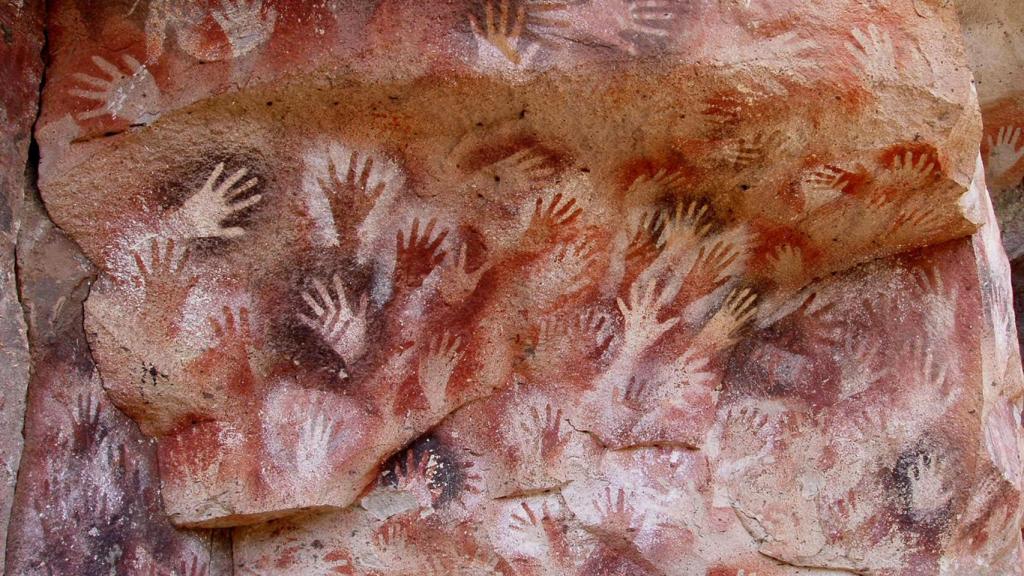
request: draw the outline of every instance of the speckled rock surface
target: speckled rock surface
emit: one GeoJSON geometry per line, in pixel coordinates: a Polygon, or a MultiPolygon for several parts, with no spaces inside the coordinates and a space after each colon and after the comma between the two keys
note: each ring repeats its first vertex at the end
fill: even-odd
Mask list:
{"type": "Polygon", "coordinates": [[[1014,271],[1015,300],[1020,307],[1022,282],[1016,279],[1024,273],[1024,17],[1017,3],[1012,1],[995,0],[988,2],[958,2],[968,54],[974,74],[984,121],[983,157],[986,165],[986,179],[1001,229],[1003,242],[1014,271]]]}
{"type": "Polygon", "coordinates": [[[1012,260],[1024,255],[1024,202],[1022,198],[1024,174],[1024,63],[1024,16],[1017,1],[994,0],[990,2],[960,2],[959,9],[970,62],[975,76],[978,95],[984,119],[984,137],[982,143],[982,152],[986,167],[986,180],[999,219],[1006,251],[1012,260]]]}
{"type": "Polygon", "coordinates": [[[12,548],[25,572],[98,573],[376,574],[1021,575],[1021,366],[1011,301],[1010,270],[986,188],[997,140],[1012,147],[1012,130],[987,138],[957,14],[946,2],[589,0],[309,2],[263,0],[63,2],[48,5],[49,62],[37,129],[40,196],[58,231],[37,211],[37,235],[21,243],[26,262],[42,262],[24,282],[23,305],[49,310],[59,329],[33,332],[33,381],[12,548]],[[232,555],[219,544],[225,531],[231,527],[232,555]]]}
{"type": "Polygon", "coordinates": [[[78,249],[46,218],[37,199],[30,198],[23,206],[23,220],[18,252],[21,297],[27,311],[33,367],[24,426],[25,448],[18,477],[8,542],[7,574],[29,575],[72,574],[169,574],[194,576],[230,573],[230,568],[216,569],[217,563],[230,565],[230,555],[224,553],[224,535],[175,529],[161,507],[155,445],[145,439],[134,424],[115,408],[104,392],[83,331],[82,302],[88,293],[95,270],[78,249]]]}
{"type": "Polygon", "coordinates": [[[0,2],[0,80],[5,88],[0,91],[0,567],[3,563],[8,523],[23,443],[21,432],[30,367],[25,321],[19,300],[15,266],[15,247],[21,224],[20,208],[26,185],[29,149],[33,125],[37,115],[40,85],[43,71],[43,15],[41,2],[0,2]]]}

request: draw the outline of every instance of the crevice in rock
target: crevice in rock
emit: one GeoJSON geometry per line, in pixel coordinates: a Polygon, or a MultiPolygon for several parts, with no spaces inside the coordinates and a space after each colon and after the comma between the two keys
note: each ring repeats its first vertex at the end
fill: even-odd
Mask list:
{"type": "Polygon", "coordinates": [[[610,449],[608,445],[600,438],[601,437],[594,432],[575,426],[569,418],[565,418],[565,422],[576,432],[589,436],[602,450],[606,451],[610,449]]]}
{"type": "Polygon", "coordinates": [[[613,45],[592,41],[587,41],[583,39],[560,34],[553,32],[549,32],[548,34],[551,38],[555,38],[567,42],[591,48],[595,48],[607,50],[614,50],[617,48],[613,45]]]}
{"type": "MultiPolygon", "coordinates": [[[[42,8],[41,33],[42,38],[39,57],[42,62],[38,87],[36,92],[35,113],[29,136],[29,148],[25,166],[23,187],[19,205],[11,209],[16,216],[12,225],[16,226],[13,247],[12,269],[17,300],[22,312],[22,319],[26,349],[28,353],[28,363],[25,386],[21,400],[22,405],[27,411],[27,399],[34,372],[34,366],[32,360],[32,328],[29,309],[24,300],[22,268],[23,263],[20,258],[20,249],[23,231],[21,220],[28,195],[38,196],[39,147],[35,135],[41,112],[43,91],[47,82],[47,72],[49,65],[49,40],[46,22],[47,5],[45,1],[42,8]]],[[[4,574],[8,574],[7,565],[8,554],[11,548],[13,531],[9,528],[14,518],[16,495],[21,484],[23,471],[22,462],[25,456],[24,443],[27,418],[24,411],[21,415],[20,437],[22,443],[14,485],[11,494],[11,505],[7,512],[7,530],[5,537],[2,569],[4,574]]]]}
{"type": "Polygon", "coordinates": [[[701,452],[701,447],[690,443],[667,441],[652,441],[633,444],[616,448],[608,448],[608,452],[625,452],[645,450],[649,450],[668,449],[672,450],[676,449],[683,450],[690,452],[701,452]]]}
{"type": "Polygon", "coordinates": [[[740,510],[735,503],[731,507],[740,524],[752,539],[758,546],[757,553],[783,565],[800,569],[823,570],[827,570],[837,574],[841,573],[855,575],[859,576],[866,573],[848,569],[818,564],[802,563],[789,561],[777,556],[772,555],[765,552],[761,549],[761,545],[766,541],[766,537],[756,535],[752,529],[751,524],[756,525],[762,532],[767,533],[764,529],[760,518],[754,515],[740,510]]]}
{"type": "MultiPolygon", "coordinates": [[[[60,334],[70,328],[84,339],[85,329],[82,309],[97,272],[88,261],[77,242],[56,223],[50,215],[39,188],[41,163],[40,146],[37,137],[42,110],[42,95],[49,81],[50,53],[51,47],[46,19],[48,12],[45,6],[43,10],[40,81],[36,94],[35,115],[29,137],[29,150],[25,166],[23,193],[15,208],[18,224],[13,249],[13,276],[18,303],[21,308],[29,357],[27,380],[22,401],[27,411],[21,415],[20,428],[23,448],[19,459],[8,522],[13,524],[19,511],[18,502],[34,496],[30,479],[33,464],[27,451],[27,442],[39,439],[28,438],[30,418],[27,412],[31,395],[43,393],[38,389],[36,364],[37,356],[48,353],[50,348],[59,342],[60,334]],[[59,237],[59,242],[70,257],[83,264],[83,270],[76,270],[73,275],[55,278],[57,292],[53,301],[38,302],[39,279],[32,272],[40,263],[33,253],[37,247],[59,237]],[[66,322],[70,317],[78,321],[73,327],[66,322]],[[73,307],[77,314],[67,313],[73,307]]],[[[210,574],[218,576],[233,574],[231,530],[205,531],[205,539],[210,557],[210,574]]],[[[9,555],[26,535],[10,528],[6,536],[5,548],[9,555]]],[[[130,436],[139,437],[140,433],[136,424],[121,413],[121,417],[131,429],[130,436]]],[[[5,575],[19,569],[8,561],[0,568],[5,575]]],[[[107,404],[105,409],[121,412],[114,404],[107,404]]],[[[120,558],[116,553],[111,559],[120,558]]]]}
{"type": "Polygon", "coordinates": [[[847,574],[855,576],[864,576],[871,573],[870,571],[859,571],[843,568],[834,567],[817,564],[809,564],[793,563],[771,555],[759,550],[757,553],[782,565],[807,570],[827,570],[835,575],[840,574],[847,574]]]}
{"type": "Polygon", "coordinates": [[[128,125],[125,129],[107,131],[102,133],[85,136],[71,140],[69,144],[73,145],[89,143],[101,140],[109,139],[127,133],[133,132],[140,128],[144,128],[151,123],[134,123],[128,125]]]}
{"type": "Polygon", "coordinates": [[[554,485],[545,487],[515,491],[511,493],[492,498],[493,501],[498,501],[529,498],[554,494],[561,495],[561,491],[568,486],[572,484],[575,480],[570,480],[554,485]]]}

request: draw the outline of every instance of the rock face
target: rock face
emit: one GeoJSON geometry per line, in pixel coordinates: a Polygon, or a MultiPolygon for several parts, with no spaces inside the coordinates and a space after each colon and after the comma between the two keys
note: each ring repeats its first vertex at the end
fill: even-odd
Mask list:
{"type": "MultiPolygon", "coordinates": [[[[23,443],[21,432],[30,370],[29,352],[24,314],[19,301],[15,265],[16,243],[21,225],[20,207],[25,193],[29,150],[33,125],[37,114],[41,79],[43,71],[43,12],[41,3],[4,2],[0,7],[0,80],[5,88],[0,91],[0,542],[7,542],[7,530],[23,443]]],[[[6,546],[0,543],[0,567],[4,560],[6,546]]]]}
{"type": "Polygon", "coordinates": [[[84,334],[82,303],[88,293],[95,270],[78,248],[48,220],[35,188],[35,160],[27,157],[43,73],[43,3],[0,3],[0,73],[5,89],[0,92],[0,179],[4,194],[0,215],[4,252],[0,257],[2,314],[0,424],[0,454],[3,458],[0,530],[4,543],[6,575],[89,574],[230,574],[230,561],[222,534],[175,529],[163,512],[159,492],[155,446],[143,438],[135,425],[114,407],[104,391],[84,334]]]}
{"type": "Polygon", "coordinates": [[[82,321],[82,303],[89,290],[94,270],[78,249],[45,216],[37,198],[23,204],[22,234],[18,248],[20,294],[28,312],[33,371],[28,395],[24,432],[26,446],[21,461],[13,509],[6,568],[8,574],[202,574],[216,564],[220,541],[214,534],[174,529],[161,508],[155,446],[108,400],[88,348],[82,321]]]}
{"type": "Polygon", "coordinates": [[[33,235],[21,242],[24,305],[49,312],[35,319],[27,451],[15,505],[14,573],[220,573],[319,574],[1009,575],[1021,573],[1021,369],[1006,258],[985,183],[1002,152],[1015,152],[1014,129],[984,130],[955,8],[925,0],[904,3],[627,0],[440,0],[316,3],[263,0],[91,2],[65,0],[48,5],[49,61],[39,124],[39,192],[55,228],[33,207],[33,235]],[[217,544],[224,527],[233,529],[230,561],[217,544]]]}
{"type": "MultiPolygon", "coordinates": [[[[1024,33],[1024,17],[1015,2],[994,1],[984,3],[960,2],[959,9],[971,63],[975,76],[985,127],[982,151],[985,162],[987,184],[995,206],[1004,244],[1016,278],[1024,274],[1024,169],[1024,33]]],[[[1024,308],[1019,308],[1022,298],[1017,295],[1018,313],[1024,313],[1024,308]]],[[[1024,282],[1016,281],[1018,293],[1024,282]]]]}
{"type": "Polygon", "coordinates": [[[985,127],[982,148],[986,169],[986,180],[996,208],[1003,234],[1005,248],[1011,260],[1024,254],[1024,212],[1021,201],[1022,181],[1024,177],[1024,72],[1021,67],[1024,62],[1024,37],[1020,32],[1024,25],[1024,18],[1015,2],[996,1],[983,3],[962,3],[960,9],[964,33],[976,82],[985,127]]]}

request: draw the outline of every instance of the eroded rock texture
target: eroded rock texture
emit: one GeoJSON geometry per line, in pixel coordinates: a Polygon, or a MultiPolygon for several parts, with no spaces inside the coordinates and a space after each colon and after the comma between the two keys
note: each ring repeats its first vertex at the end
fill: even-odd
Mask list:
{"type": "Polygon", "coordinates": [[[24,573],[205,573],[221,561],[212,533],[169,528],[233,527],[233,572],[240,574],[645,574],[725,576],[820,574],[1021,574],[1021,368],[1011,302],[1010,273],[978,158],[983,129],[956,12],[944,2],[595,0],[295,2],[265,0],[90,2],[51,2],[47,27],[51,58],[38,128],[41,200],[61,232],[44,224],[25,250],[52,270],[31,284],[56,329],[40,331],[26,433],[40,442],[23,464],[18,548],[24,573]],[[63,261],[44,252],[71,239],[85,256],[63,261]]]}
{"type": "Polygon", "coordinates": [[[218,535],[174,529],[161,507],[155,447],[140,434],[138,428],[112,405],[103,389],[99,374],[89,352],[82,321],[82,303],[89,290],[94,270],[82,253],[45,217],[37,199],[23,204],[23,220],[18,252],[21,295],[28,317],[33,370],[28,396],[24,433],[26,445],[21,462],[8,543],[7,574],[43,575],[58,574],[175,574],[192,576],[223,573],[211,570],[223,546],[218,535]]]}
{"type": "MultiPolygon", "coordinates": [[[[985,127],[982,148],[988,186],[995,206],[1005,248],[1011,260],[1015,276],[1024,274],[1024,169],[1024,33],[1024,16],[1016,2],[995,1],[982,3],[960,2],[960,12],[971,65],[974,71],[985,127]]],[[[1018,294],[1024,281],[1015,281],[1018,294]]]]}
{"type": "MultiPolygon", "coordinates": [[[[25,320],[19,300],[15,268],[15,249],[21,223],[20,206],[25,193],[29,150],[33,124],[37,115],[40,84],[43,71],[43,16],[41,3],[4,2],[0,7],[0,81],[5,86],[0,92],[0,542],[6,542],[8,523],[23,444],[21,433],[30,366],[25,320]]],[[[3,563],[6,547],[0,543],[0,567],[3,563]]]]}
{"type": "Polygon", "coordinates": [[[982,149],[986,167],[986,177],[1003,233],[1004,244],[1011,261],[1024,253],[1024,213],[1021,201],[1022,181],[1024,174],[1024,73],[1021,66],[1024,61],[1024,17],[1015,1],[995,1],[983,3],[963,2],[960,11],[971,64],[974,71],[985,127],[982,149]]]}

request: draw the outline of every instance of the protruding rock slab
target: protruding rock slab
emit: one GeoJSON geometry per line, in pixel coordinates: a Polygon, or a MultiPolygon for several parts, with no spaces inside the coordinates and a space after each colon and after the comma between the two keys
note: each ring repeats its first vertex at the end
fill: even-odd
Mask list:
{"type": "MultiPolygon", "coordinates": [[[[587,405],[588,390],[531,358],[523,365],[523,383],[460,410],[430,434],[387,463],[370,491],[351,510],[295,518],[236,531],[235,567],[243,573],[444,574],[459,567],[497,574],[911,574],[1020,574],[1021,473],[1019,419],[1022,377],[1010,302],[1009,269],[993,224],[972,237],[864,265],[808,286],[797,299],[801,306],[753,331],[736,345],[721,385],[710,386],[711,371],[697,366],[674,389],[628,386],[600,407],[587,405]],[[672,413],[696,415],[702,384],[714,398],[701,446],[626,440],[672,413]]],[[[590,344],[577,337],[560,350],[573,358],[590,344]]]]}
{"type": "Polygon", "coordinates": [[[1013,0],[992,0],[984,2],[959,1],[959,10],[970,64],[974,74],[984,122],[984,131],[981,147],[986,169],[986,180],[999,219],[1005,249],[1012,260],[1024,255],[1024,33],[1024,13],[1020,9],[1019,3],[1013,0]]]}

